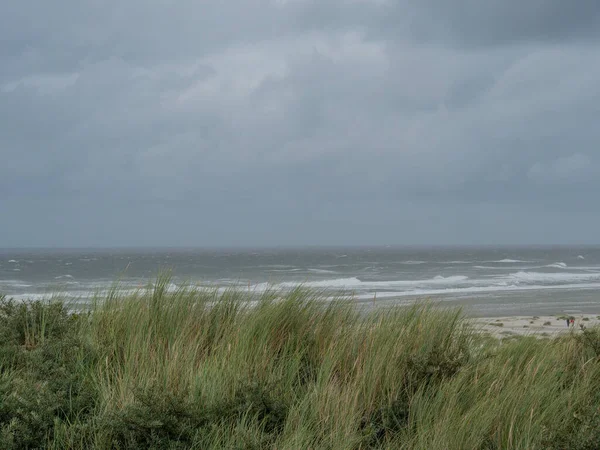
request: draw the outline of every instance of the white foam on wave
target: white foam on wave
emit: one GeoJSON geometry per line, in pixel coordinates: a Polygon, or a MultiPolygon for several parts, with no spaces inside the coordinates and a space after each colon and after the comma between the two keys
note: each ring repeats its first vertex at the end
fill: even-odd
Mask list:
{"type": "Polygon", "coordinates": [[[581,260],[583,260],[586,258],[582,255],[578,255],[577,258],[581,260]]]}
{"type": "Polygon", "coordinates": [[[426,262],[428,261],[414,260],[407,260],[409,261],[404,261],[400,262],[400,264],[409,265],[420,265],[428,263],[426,262]]]}
{"type": "Polygon", "coordinates": [[[581,281],[596,280],[600,280],[600,273],[589,273],[585,274],[579,273],[554,273],[532,272],[527,272],[521,271],[519,272],[513,273],[506,276],[497,276],[496,279],[505,279],[508,281],[534,283],[565,283],[581,281]]]}
{"type": "Polygon", "coordinates": [[[297,268],[291,268],[287,269],[273,269],[267,270],[267,272],[284,273],[295,272],[299,272],[303,271],[303,269],[297,268]]]}
{"type": "Polygon", "coordinates": [[[503,263],[501,264],[510,263],[527,263],[532,261],[517,260],[515,259],[501,259],[503,260],[488,261],[486,262],[497,263],[503,263]]]}
{"type": "MultiPolygon", "coordinates": [[[[581,290],[600,289],[600,283],[585,283],[575,284],[540,285],[521,285],[515,284],[503,285],[474,286],[435,288],[416,288],[402,291],[384,292],[377,292],[375,299],[411,297],[446,296],[469,296],[478,294],[546,290],[581,290]]],[[[65,300],[91,300],[97,295],[101,297],[106,291],[74,291],[66,293],[26,293],[9,296],[18,301],[50,300],[54,298],[65,300]]],[[[252,292],[259,294],[277,288],[269,283],[263,283],[253,286],[252,292]]],[[[376,292],[363,292],[358,294],[349,294],[354,300],[373,300],[376,292]]],[[[177,291],[181,287],[172,283],[167,286],[167,292],[177,291]]],[[[137,291],[141,289],[119,289],[119,293],[126,294],[132,291],[137,291]]],[[[232,287],[222,287],[216,289],[220,294],[227,291],[232,287]]],[[[216,288],[205,288],[211,291],[216,288]]],[[[203,290],[202,286],[197,288],[203,290]]]]}
{"type": "Polygon", "coordinates": [[[362,281],[355,277],[345,278],[333,279],[318,281],[294,282],[284,282],[273,285],[272,286],[276,288],[278,287],[285,288],[293,288],[297,286],[301,286],[315,288],[342,288],[340,289],[348,288],[357,287],[361,285],[362,281]]]}
{"type": "Polygon", "coordinates": [[[538,269],[543,268],[548,266],[517,266],[519,265],[513,266],[506,265],[498,266],[493,266],[477,265],[472,267],[475,269],[480,269],[500,271],[513,270],[521,271],[522,270],[527,270],[538,269]]]}
{"type": "MultiPolygon", "coordinates": [[[[454,296],[490,293],[511,292],[546,290],[581,290],[600,289],[600,283],[585,283],[581,284],[543,285],[531,285],[483,286],[475,286],[439,289],[417,289],[405,291],[391,292],[378,292],[376,298],[378,299],[385,298],[408,297],[424,297],[436,295],[452,295],[454,296]]],[[[351,296],[355,299],[365,300],[374,298],[374,293],[362,293],[360,294],[351,296]]]]}
{"type": "Polygon", "coordinates": [[[59,280],[62,279],[73,279],[74,277],[72,275],[68,274],[64,275],[63,275],[55,277],[55,279],[59,280]]]}
{"type": "Polygon", "coordinates": [[[265,265],[258,265],[254,267],[261,268],[267,268],[282,269],[286,269],[293,268],[296,266],[285,264],[269,264],[265,265]]]}
{"type": "Polygon", "coordinates": [[[468,280],[468,276],[460,275],[445,277],[439,275],[433,278],[420,280],[401,280],[379,281],[362,281],[356,277],[333,279],[317,281],[307,281],[302,283],[296,282],[284,282],[277,284],[271,286],[276,289],[280,288],[287,289],[299,286],[310,288],[335,289],[339,290],[350,289],[384,289],[405,288],[434,285],[450,285],[463,283],[468,280]]]}
{"type": "Polygon", "coordinates": [[[383,291],[395,291],[388,293],[393,296],[404,295],[420,295],[450,293],[454,293],[453,289],[466,292],[495,292],[507,289],[537,289],[556,288],[560,286],[567,286],[567,288],[577,288],[586,286],[585,283],[600,281],[600,272],[583,273],[563,272],[531,272],[521,270],[513,273],[474,278],[470,278],[464,275],[443,276],[439,275],[433,278],[425,279],[374,281],[364,281],[356,277],[339,278],[315,281],[308,280],[303,282],[295,281],[290,281],[278,283],[262,283],[247,287],[253,292],[263,292],[270,289],[275,290],[289,290],[299,286],[317,289],[341,291],[357,291],[370,297],[376,290],[379,298],[383,291]]]}
{"type": "Polygon", "coordinates": [[[544,267],[554,268],[565,269],[568,267],[566,263],[562,262],[555,262],[557,263],[550,264],[544,267]]]}
{"type": "Polygon", "coordinates": [[[24,293],[12,295],[8,296],[12,299],[19,301],[53,300],[54,299],[63,300],[67,300],[66,301],[75,299],[90,300],[94,298],[97,293],[92,291],[71,291],[73,292],[63,293],[62,292],[54,293],[50,292],[46,293],[24,293]]]}
{"type": "Polygon", "coordinates": [[[52,295],[47,294],[31,293],[28,293],[24,294],[19,294],[7,296],[11,299],[17,301],[26,301],[47,300],[52,299],[52,295]]]}
{"type": "Polygon", "coordinates": [[[13,259],[12,259],[7,262],[9,263],[16,263],[19,261],[17,261],[13,259]]]}
{"type": "Polygon", "coordinates": [[[310,268],[306,270],[309,271],[307,272],[322,274],[334,274],[338,272],[331,270],[330,270],[314,268],[310,268]]]}
{"type": "Polygon", "coordinates": [[[182,288],[174,283],[169,283],[166,287],[166,291],[171,293],[176,292],[180,289],[182,288]]]}
{"type": "Polygon", "coordinates": [[[0,280],[0,285],[5,286],[11,288],[19,288],[32,287],[32,285],[31,284],[27,284],[23,281],[19,280],[14,280],[10,279],[12,280],[0,280]]]}
{"type": "Polygon", "coordinates": [[[458,260],[454,260],[452,261],[447,261],[442,263],[445,264],[471,264],[474,262],[472,261],[466,261],[458,260]]]}
{"type": "Polygon", "coordinates": [[[600,271],[600,265],[596,266],[567,266],[565,263],[559,262],[547,265],[531,266],[491,266],[479,265],[473,266],[474,269],[487,270],[494,270],[498,271],[503,270],[515,270],[520,271],[540,269],[550,268],[563,269],[586,271],[600,271]]]}

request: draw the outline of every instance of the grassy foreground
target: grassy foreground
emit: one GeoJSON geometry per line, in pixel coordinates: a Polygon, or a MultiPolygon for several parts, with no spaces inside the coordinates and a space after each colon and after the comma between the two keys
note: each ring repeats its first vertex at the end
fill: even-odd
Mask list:
{"type": "Polygon", "coordinates": [[[355,449],[366,448],[447,449],[596,449],[600,440],[600,332],[592,329],[551,340],[524,338],[502,343],[473,331],[458,310],[442,310],[427,304],[361,313],[347,301],[323,302],[319,294],[299,289],[282,297],[267,292],[258,302],[248,303],[247,293],[217,293],[183,289],[174,293],[166,292],[167,279],[162,278],[153,289],[124,297],[115,290],[88,313],[70,314],[61,302],[21,303],[0,299],[0,448],[111,449],[210,449],[355,449]]]}

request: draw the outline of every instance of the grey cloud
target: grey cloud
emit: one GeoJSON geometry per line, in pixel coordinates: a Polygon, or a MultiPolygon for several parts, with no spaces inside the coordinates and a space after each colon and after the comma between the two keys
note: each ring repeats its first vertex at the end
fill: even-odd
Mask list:
{"type": "MultiPolygon", "coordinates": [[[[427,0],[417,3],[424,14],[416,16],[415,29],[423,28],[429,30],[430,39],[445,37],[467,47],[475,47],[513,44],[525,41],[530,42],[560,42],[582,40],[592,40],[597,41],[600,36],[600,4],[594,0],[582,0],[574,3],[557,0],[540,0],[524,2],[513,0],[490,2],[483,2],[475,0],[461,0],[450,2],[439,0],[427,0]]],[[[397,6],[398,15],[402,8],[397,6]]]]}
{"type": "Polygon", "coordinates": [[[509,242],[532,240],[543,219],[554,220],[546,240],[566,239],[554,214],[562,208],[587,219],[590,228],[581,227],[579,238],[593,240],[592,225],[600,218],[587,210],[600,184],[598,172],[600,48],[591,24],[597,17],[593,3],[579,1],[558,25],[559,3],[538,1],[538,12],[512,2],[480,3],[425,3],[291,1],[284,4],[255,0],[210,3],[186,2],[173,6],[149,2],[110,3],[97,8],[67,0],[32,15],[32,3],[14,1],[0,19],[2,34],[0,76],[0,201],[6,232],[0,245],[64,245],[254,243],[376,243],[386,243],[486,241],[509,242]],[[176,237],[163,235],[170,226],[177,230],[176,237]],[[474,230],[478,220],[487,228],[474,230]]]}
{"type": "Polygon", "coordinates": [[[586,154],[576,153],[572,155],[558,158],[548,161],[535,163],[530,169],[528,173],[529,177],[536,181],[544,183],[579,183],[589,181],[594,175],[598,175],[599,171],[595,161],[592,161],[586,154]]]}

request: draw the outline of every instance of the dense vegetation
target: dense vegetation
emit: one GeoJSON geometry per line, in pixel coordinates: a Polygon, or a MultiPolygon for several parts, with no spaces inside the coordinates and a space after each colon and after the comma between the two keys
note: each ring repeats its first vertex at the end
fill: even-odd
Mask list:
{"type": "Polygon", "coordinates": [[[442,309],[428,304],[360,312],[349,301],[324,301],[318,293],[298,289],[288,294],[266,293],[257,301],[249,301],[248,294],[233,292],[222,293],[193,290],[167,291],[168,279],[159,279],[153,289],[124,297],[115,290],[85,313],[71,314],[60,301],[23,303],[0,298],[0,449],[52,448],[59,449],[179,449],[190,448],[263,449],[357,449],[361,448],[480,449],[548,448],[553,449],[596,449],[600,440],[600,332],[592,328],[555,339],[518,338],[501,343],[472,330],[459,311],[442,309]]]}

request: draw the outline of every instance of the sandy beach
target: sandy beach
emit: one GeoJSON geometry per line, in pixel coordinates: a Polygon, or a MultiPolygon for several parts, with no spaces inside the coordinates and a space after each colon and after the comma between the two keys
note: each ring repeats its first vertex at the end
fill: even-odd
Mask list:
{"type": "Polygon", "coordinates": [[[582,327],[592,327],[600,324],[600,316],[592,315],[573,315],[574,321],[574,325],[568,327],[564,316],[521,316],[509,317],[477,318],[471,319],[477,328],[494,336],[500,339],[518,335],[522,336],[529,335],[548,337],[556,336],[562,333],[568,333],[571,329],[576,332],[581,331],[582,327]]]}

